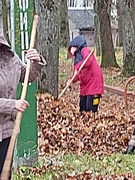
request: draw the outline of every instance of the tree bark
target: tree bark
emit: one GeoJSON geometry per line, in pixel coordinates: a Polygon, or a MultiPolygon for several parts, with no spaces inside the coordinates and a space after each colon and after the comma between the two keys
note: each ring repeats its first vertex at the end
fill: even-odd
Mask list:
{"type": "Polygon", "coordinates": [[[68,13],[67,0],[61,0],[60,17],[61,21],[60,28],[60,45],[67,48],[67,46],[69,42],[69,28],[68,17],[68,13]]]}
{"type": "Polygon", "coordinates": [[[120,12],[119,1],[117,1],[117,8],[116,6],[117,10],[118,22],[118,46],[122,47],[123,45],[123,39],[122,26],[122,12],[120,12]]]}
{"type": "Polygon", "coordinates": [[[40,92],[48,92],[52,95],[56,97],[58,96],[58,79],[59,51],[59,42],[60,22],[60,4],[61,0],[37,0],[35,1],[36,5],[36,11],[39,16],[38,35],[37,50],[38,48],[39,53],[46,57],[47,65],[42,71],[41,76],[38,82],[38,88],[40,92]]]}
{"type": "Polygon", "coordinates": [[[100,26],[99,17],[98,4],[97,0],[95,0],[94,3],[94,15],[95,13],[94,19],[95,29],[94,30],[95,40],[96,54],[98,56],[102,55],[101,54],[101,50],[100,37],[100,26]]]}
{"type": "Polygon", "coordinates": [[[135,30],[135,0],[129,0],[129,2],[128,3],[130,12],[133,25],[134,32],[135,30]]]}
{"type": "Polygon", "coordinates": [[[131,76],[135,75],[135,28],[134,21],[135,17],[134,12],[131,11],[135,9],[130,7],[132,6],[132,4],[130,0],[119,0],[119,2],[120,12],[122,13],[121,18],[122,16],[122,24],[123,42],[123,74],[126,76],[131,76]]]}
{"type": "Polygon", "coordinates": [[[8,10],[6,0],[2,0],[2,10],[3,24],[3,32],[5,37],[8,42],[9,42],[9,38],[8,27],[8,10]]]}
{"type": "Polygon", "coordinates": [[[100,22],[100,36],[101,44],[102,58],[101,67],[114,67],[118,68],[119,66],[116,61],[115,53],[112,39],[111,28],[110,19],[108,11],[108,0],[101,0],[103,1],[98,1],[99,14],[100,22]]]}

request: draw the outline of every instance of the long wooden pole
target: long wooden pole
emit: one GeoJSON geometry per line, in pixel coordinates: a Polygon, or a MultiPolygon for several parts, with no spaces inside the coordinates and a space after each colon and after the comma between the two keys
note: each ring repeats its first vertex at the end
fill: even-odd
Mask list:
{"type": "MultiPolygon", "coordinates": [[[[16,140],[20,131],[20,125],[22,117],[22,112],[19,111],[17,114],[13,131],[7,153],[3,168],[1,175],[0,180],[9,180],[9,178],[11,170],[12,163],[13,157],[14,149],[16,142],[16,140]]],[[[27,59],[27,63],[25,76],[24,81],[21,97],[21,100],[25,100],[27,89],[29,76],[30,68],[30,61],[31,60],[27,59]]],[[[36,14],[34,17],[32,29],[30,41],[30,47],[28,48],[32,49],[34,47],[36,35],[36,31],[38,22],[38,17],[36,14]]]]}
{"type": "Polygon", "coordinates": [[[73,75],[71,79],[70,80],[69,84],[65,86],[65,87],[62,91],[58,97],[59,100],[61,97],[65,92],[69,86],[70,86],[77,74],[79,74],[79,73],[86,63],[92,54],[93,54],[94,50],[92,51],[91,51],[83,62],[78,70],[75,70],[73,75]]]}

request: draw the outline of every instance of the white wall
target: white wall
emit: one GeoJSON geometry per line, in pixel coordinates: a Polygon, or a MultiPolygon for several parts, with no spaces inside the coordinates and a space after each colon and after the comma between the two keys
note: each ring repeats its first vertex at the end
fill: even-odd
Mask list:
{"type": "Polygon", "coordinates": [[[70,37],[70,41],[75,37],[79,35],[79,29],[76,29],[75,25],[76,26],[74,22],[70,19],[69,20],[69,29],[70,37]]]}

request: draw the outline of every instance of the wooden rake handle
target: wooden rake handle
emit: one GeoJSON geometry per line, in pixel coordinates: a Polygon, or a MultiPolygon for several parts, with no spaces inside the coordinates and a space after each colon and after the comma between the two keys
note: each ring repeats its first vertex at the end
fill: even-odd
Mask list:
{"type": "Polygon", "coordinates": [[[59,100],[61,97],[65,92],[69,86],[70,86],[77,74],[79,74],[81,70],[84,66],[92,54],[93,54],[94,50],[92,50],[88,55],[81,65],[78,70],[75,70],[73,75],[72,78],[71,77],[69,84],[68,82],[68,86],[67,84],[64,89],[62,91],[58,97],[59,100]]]}
{"type": "MultiPolygon", "coordinates": [[[[22,112],[19,111],[17,114],[13,131],[13,134],[12,134],[8,149],[6,157],[3,168],[1,175],[0,180],[9,180],[10,173],[12,164],[14,149],[16,142],[16,140],[20,131],[20,127],[22,115],[22,112]]],[[[31,60],[27,59],[27,63],[25,76],[24,81],[21,97],[21,100],[25,100],[27,89],[29,76],[30,68],[30,61],[31,60]]],[[[36,32],[38,21],[38,17],[36,14],[34,17],[32,29],[30,41],[30,47],[29,47],[30,49],[34,48],[35,40],[36,36],[36,32]]]]}

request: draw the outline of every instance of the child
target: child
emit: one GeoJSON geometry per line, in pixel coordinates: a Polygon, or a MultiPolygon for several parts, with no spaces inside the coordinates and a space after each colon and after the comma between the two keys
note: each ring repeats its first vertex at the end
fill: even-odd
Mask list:
{"type": "MultiPolygon", "coordinates": [[[[83,67],[79,74],[77,74],[73,81],[74,84],[76,81],[80,81],[80,112],[84,111],[88,112],[91,111],[94,113],[98,111],[98,107],[100,98],[103,93],[104,89],[103,78],[102,71],[99,65],[96,60],[95,56],[92,54],[88,60],[83,67]]],[[[74,60],[74,71],[79,69],[79,68],[83,62],[87,57],[91,51],[90,50],[87,46],[86,40],[85,39],[83,35],[79,35],[71,41],[69,45],[68,50],[71,56],[74,60]]],[[[67,85],[70,81],[70,78],[69,81],[68,80],[67,85]]]]}

